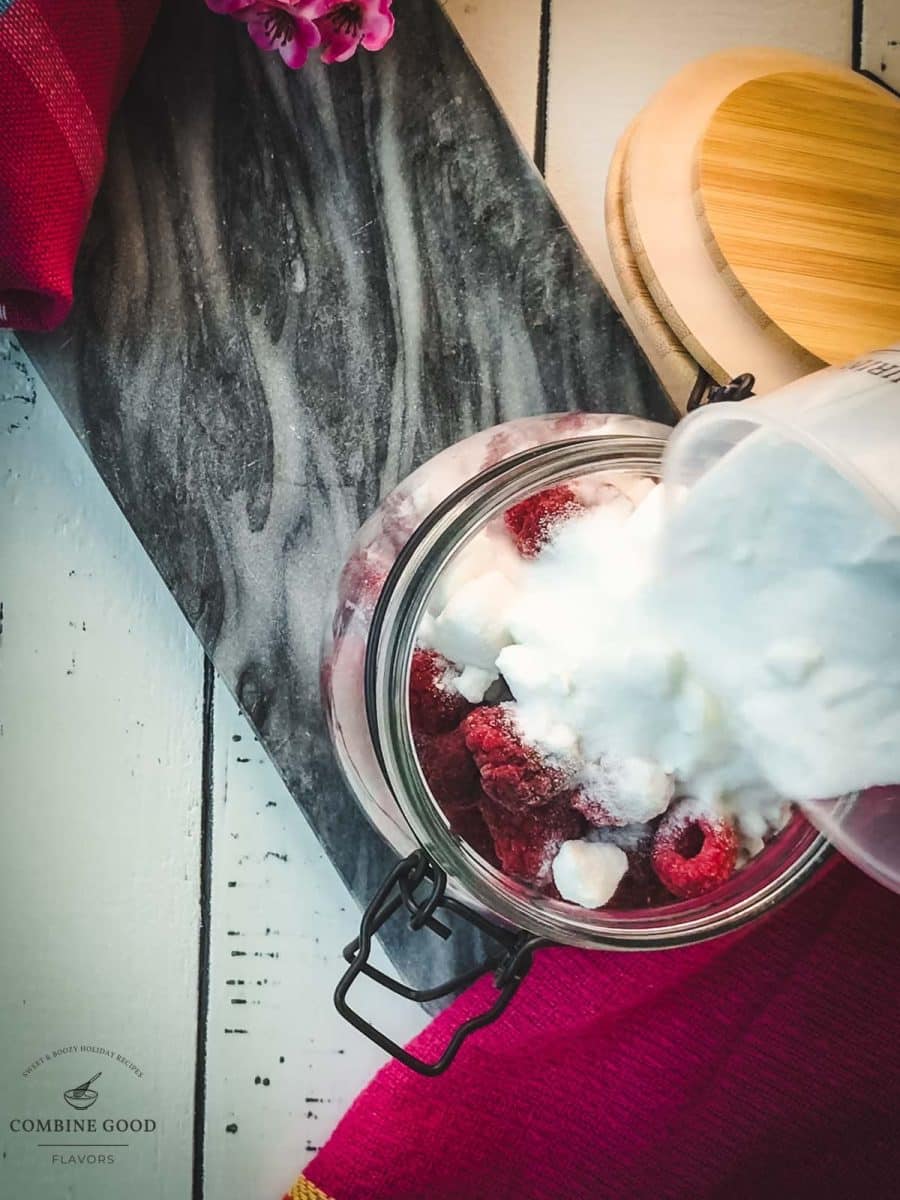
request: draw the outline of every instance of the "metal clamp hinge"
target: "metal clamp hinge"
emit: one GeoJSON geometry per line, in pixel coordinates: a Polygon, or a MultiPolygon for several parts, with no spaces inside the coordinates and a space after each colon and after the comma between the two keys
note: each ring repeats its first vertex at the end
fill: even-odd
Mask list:
{"type": "Polygon", "coordinates": [[[534,950],[551,942],[523,931],[504,930],[446,894],[447,875],[421,848],[394,866],[363,913],[359,936],[342,952],[349,965],[334,993],[335,1007],[345,1019],[392,1056],[419,1073],[430,1077],[440,1074],[451,1064],[463,1042],[475,1031],[495,1021],[507,1007],[530,968],[534,950]],[[422,1003],[444,997],[462,989],[487,972],[493,971],[497,997],[488,1009],[462,1023],[452,1034],[441,1056],[431,1063],[419,1058],[384,1034],[348,1005],[347,995],[355,979],[362,974],[403,998],[422,1003]],[[434,987],[416,989],[388,976],[369,963],[374,934],[402,907],[409,913],[408,926],[413,933],[426,928],[445,940],[453,931],[434,915],[441,909],[469,921],[498,944],[498,951],[476,966],[434,987]],[[424,885],[428,890],[419,894],[424,885]]]}
{"type": "Polygon", "coordinates": [[[729,383],[718,385],[713,383],[712,379],[705,370],[701,369],[687,404],[687,412],[691,412],[702,406],[727,401],[740,401],[752,396],[756,378],[751,373],[744,373],[734,378],[729,383]]]}

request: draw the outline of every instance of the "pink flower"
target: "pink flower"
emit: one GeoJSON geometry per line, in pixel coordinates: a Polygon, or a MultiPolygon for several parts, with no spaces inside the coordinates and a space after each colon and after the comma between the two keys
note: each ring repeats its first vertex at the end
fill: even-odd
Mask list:
{"type": "Polygon", "coordinates": [[[342,62],[352,57],[360,43],[369,51],[381,50],[393,34],[394,20],[391,10],[392,0],[312,0],[306,7],[307,15],[314,20],[321,37],[322,49],[321,58],[324,63],[342,62]]]}
{"type": "Polygon", "coordinates": [[[255,0],[206,0],[207,7],[214,12],[226,15],[235,15],[241,10],[249,7],[257,1],[255,0]]]}
{"type": "Polygon", "coordinates": [[[217,12],[232,16],[246,24],[250,36],[261,49],[268,51],[278,51],[287,66],[296,69],[304,66],[310,49],[320,44],[321,38],[319,30],[310,18],[309,12],[311,5],[305,0],[206,0],[207,6],[217,12]]]}

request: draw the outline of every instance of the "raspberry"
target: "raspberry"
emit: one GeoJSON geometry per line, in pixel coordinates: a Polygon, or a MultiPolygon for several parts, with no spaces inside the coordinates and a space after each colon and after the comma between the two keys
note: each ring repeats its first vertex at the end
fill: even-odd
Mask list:
{"type": "Polygon", "coordinates": [[[555,417],[552,423],[555,431],[565,433],[578,433],[589,427],[595,427],[599,422],[596,414],[578,410],[562,413],[555,417]]]}
{"type": "Polygon", "coordinates": [[[422,770],[431,791],[448,820],[452,831],[467,842],[480,856],[494,865],[499,865],[494,849],[492,839],[479,807],[481,795],[478,773],[460,730],[456,729],[448,732],[436,734],[419,734],[413,738],[422,770]]]}
{"type": "Polygon", "coordinates": [[[523,743],[507,706],[478,707],[462,723],[465,739],[480,772],[482,789],[497,803],[515,812],[523,808],[545,805],[566,788],[567,780],[564,771],[543,761],[536,750],[523,743]]]}
{"type": "Polygon", "coordinates": [[[600,760],[586,764],[581,771],[579,788],[573,795],[572,804],[595,827],[641,825],[659,816],[667,810],[674,794],[674,783],[672,777],[653,761],[641,758],[605,755],[600,760]]]}
{"type": "Polygon", "coordinates": [[[506,424],[496,428],[490,437],[487,443],[481,469],[484,470],[528,447],[532,442],[522,429],[510,424],[506,424]]]}
{"type": "Polygon", "coordinates": [[[398,488],[387,496],[380,504],[380,513],[383,537],[394,550],[399,551],[406,543],[419,524],[422,516],[418,511],[413,497],[402,489],[398,488]]]}
{"type": "Polygon", "coordinates": [[[389,562],[372,548],[372,546],[355,552],[349,557],[342,570],[338,584],[338,599],[343,608],[350,607],[370,613],[374,608],[389,570],[389,562]]]}
{"type": "Polygon", "coordinates": [[[526,558],[535,557],[550,539],[556,526],[584,510],[573,489],[566,485],[559,485],[536,494],[508,509],[504,515],[505,523],[520,553],[526,558]]]}
{"type": "Polygon", "coordinates": [[[514,813],[494,802],[490,796],[484,795],[480,803],[481,812],[492,837],[499,864],[505,873],[525,881],[543,886],[552,881],[551,869],[553,860],[563,842],[581,837],[585,828],[583,819],[565,803],[547,805],[538,810],[526,809],[514,813]]]}
{"type": "Polygon", "coordinates": [[[591,837],[602,842],[619,846],[626,854],[628,859],[628,870],[606,907],[617,909],[639,909],[671,903],[672,897],[659,880],[653,868],[651,857],[656,823],[645,823],[593,831],[591,837]]]}
{"type": "Polygon", "coordinates": [[[671,893],[680,898],[692,898],[708,892],[727,880],[735,870],[738,848],[738,838],[734,827],[723,818],[701,808],[692,800],[684,800],[670,809],[659,824],[654,838],[651,859],[657,877],[671,893]]]}
{"type": "Polygon", "coordinates": [[[631,865],[616,891],[605,907],[618,910],[636,910],[658,907],[673,903],[673,896],[651,870],[647,873],[642,870],[633,871],[631,865]]]}
{"type": "Polygon", "coordinates": [[[411,724],[414,733],[440,733],[456,728],[473,706],[459,693],[447,686],[459,672],[451,663],[436,651],[416,649],[412,658],[409,681],[409,701],[411,724]]]}
{"type": "Polygon", "coordinates": [[[478,772],[474,761],[467,748],[461,728],[447,732],[432,734],[422,733],[414,736],[414,743],[422,772],[435,799],[450,818],[453,808],[471,806],[476,802],[480,793],[478,772]]]}
{"type": "Polygon", "coordinates": [[[571,806],[585,818],[590,825],[600,828],[618,825],[622,823],[612,817],[603,803],[594,795],[580,788],[573,792],[570,800],[571,806]]]}
{"type": "Polygon", "coordinates": [[[500,866],[494,847],[494,843],[479,806],[476,802],[468,806],[449,806],[444,809],[450,824],[451,831],[470,845],[475,852],[492,865],[500,866]]]}

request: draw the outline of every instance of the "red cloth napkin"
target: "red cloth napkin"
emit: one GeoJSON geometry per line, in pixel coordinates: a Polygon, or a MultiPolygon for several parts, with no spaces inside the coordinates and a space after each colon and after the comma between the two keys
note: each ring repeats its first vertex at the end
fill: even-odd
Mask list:
{"type": "Polygon", "coordinates": [[[143,49],[158,7],[158,0],[0,0],[0,327],[37,330],[52,329],[66,317],[71,306],[73,267],[103,169],[106,137],[111,114],[143,49]]]}
{"type": "MultiPolygon", "coordinates": [[[[691,948],[638,954],[543,950],[503,1019],[473,1037],[445,1076],[427,1080],[392,1062],[364,1091],[299,1181],[291,1195],[352,1200],[636,1200],[886,1198],[900,1193],[900,1037],[898,1033],[900,899],[841,861],[797,898],[744,932],[691,948]]],[[[490,1001],[491,984],[482,979],[411,1044],[426,1057],[445,1044],[449,1029],[490,1001]]]]}

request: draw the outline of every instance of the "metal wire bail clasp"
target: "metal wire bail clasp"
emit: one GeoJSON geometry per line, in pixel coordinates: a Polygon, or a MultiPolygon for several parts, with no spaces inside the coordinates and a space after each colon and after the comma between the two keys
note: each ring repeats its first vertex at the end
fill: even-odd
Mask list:
{"type": "Polygon", "coordinates": [[[504,930],[446,894],[447,875],[421,848],[393,866],[362,915],[359,935],[342,953],[349,965],[335,990],[334,1001],[339,1014],[388,1053],[418,1073],[432,1077],[442,1073],[450,1065],[466,1037],[497,1019],[509,1004],[530,967],[534,950],[549,941],[523,932],[504,930]],[[375,1027],[347,1004],[347,995],[355,979],[362,974],[403,998],[422,1003],[455,993],[491,969],[495,972],[496,999],[489,1008],[457,1027],[439,1059],[429,1063],[415,1056],[375,1027]],[[498,943],[498,951],[473,968],[432,988],[418,989],[407,986],[369,964],[374,934],[401,908],[408,910],[410,931],[417,932],[425,928],[445,939],[452,936],[452,930],[434,915],[442,909],[468,921],[498,943]]]}
{"type": "Polygon", "coordinates": [[[749,373],[740,374],[725,384],[716,385],[706,371],[701,369],[687,405],[687,413],[691,412],[702,406],[728,401],[734,402],[746,399],[753,395],[755,384],[755,376],[749,373]]]}

